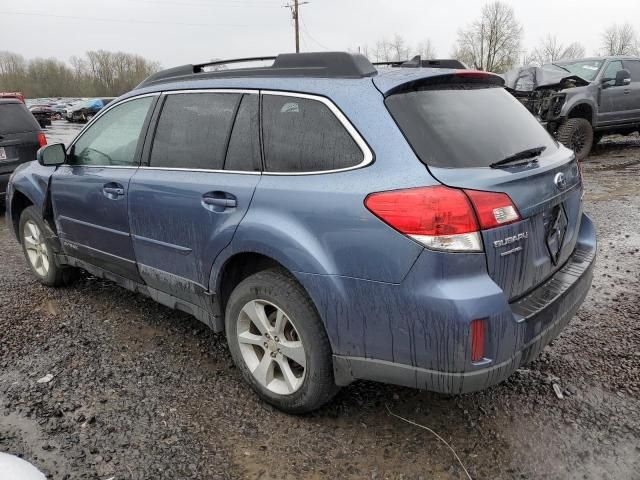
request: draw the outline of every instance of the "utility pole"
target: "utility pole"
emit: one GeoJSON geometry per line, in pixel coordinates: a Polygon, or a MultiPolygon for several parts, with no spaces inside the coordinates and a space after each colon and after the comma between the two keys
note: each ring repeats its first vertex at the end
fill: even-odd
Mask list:
{"type": "Polygon", "coordinates": [[[293,2],[283,6],[291,10],[293,21],[294,19],[295,37],[296,53],[300,53],[299,29],[299,6],[310,3],[307,1],[299,2],[299,0],[294,0],[293,2]]]}

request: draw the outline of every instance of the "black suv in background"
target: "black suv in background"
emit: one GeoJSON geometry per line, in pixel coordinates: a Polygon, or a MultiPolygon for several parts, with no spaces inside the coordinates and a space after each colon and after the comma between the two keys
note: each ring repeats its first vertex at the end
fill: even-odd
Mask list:
{"type": "Polygon", "coordinates": [[[38,149],[46,144],[46,138],[38,122],[32,114],[20,100],[11,98],[4,99],[0,97],[0,202],[4,202],[5,192],[10,175],[19,164],[34,160],[38,149]]]}
{"type": "Polygon", "coordinates": [[[640,131],[640,57],[614,56],[561,61],[537,67],[520,67],[504,74],[506,88],[519,99],[558,140],[575,152],[578,159],[582,160],[588,156],[593,146],[606,134],[628,134],[640,131]]]}

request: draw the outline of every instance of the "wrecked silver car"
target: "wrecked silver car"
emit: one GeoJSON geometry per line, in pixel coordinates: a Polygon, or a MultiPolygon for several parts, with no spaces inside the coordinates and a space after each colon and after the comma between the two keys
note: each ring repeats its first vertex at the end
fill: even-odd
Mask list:
{"type": "Polygon", "coordinates": [[[555,137],[565,145],[574,150],[579,160],[586,158],[594,145],[606,134],[613,133],[628,134],[640,130],[640,58],[628,57],[604,57],[552,63],[538,67],[531,66],[516,68],[503,75],[505,86],[516,98],[522,102],[555,137]]]}

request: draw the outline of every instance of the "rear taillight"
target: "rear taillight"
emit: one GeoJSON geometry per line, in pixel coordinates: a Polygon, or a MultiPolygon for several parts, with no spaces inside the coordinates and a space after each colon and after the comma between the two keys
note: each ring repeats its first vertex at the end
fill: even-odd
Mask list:
{"type": "Polygon", "coordinates": [[[464,190],[472,202],[479,220],[481,228],[484,230],[506,225],[518,221],[520,218],[519,214],[510,198],[507,194],[503,193],[488,192],[471,190],[464,190]]]}
{"type": "Polygon", "coordinates": [[[471,358],[472,362],[479,362],[484,359],[486,322],[483,320],[473,320],[470,327],[471,339],[471,358]]]}
{"type": "Polygon", "coordinates": [[[46,146],[47,145],[47,141],[46,137],[44,133],[40,132],[38,135],[39,146],[42,147],[46,146]]]}
{"type": "Polygon", "coordinates": [[[480,231],[516,221],[519,217],[515,208],[507,195],[488,192],[467,191],[443,186],[434,186],[376,193],[370,194],[365,200],[365,207],[383,221],[395,229],[427,247],[435,250],[469,252],[481,252],[483,249],[480,231]]]}

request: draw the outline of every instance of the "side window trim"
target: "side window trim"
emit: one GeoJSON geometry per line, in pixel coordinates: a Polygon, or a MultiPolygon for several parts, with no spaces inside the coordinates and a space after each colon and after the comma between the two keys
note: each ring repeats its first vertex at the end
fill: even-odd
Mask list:
{"type": "MultiPolygon", "coordinates": [[[[141,138],[139,138],[134,157],[137,161],[134,165],[126,166],[122,166],[104,165],[100,166],[96,165],[78,165],[84,168],[107,168],[134,169],[141,168],[144,146],[149,129],[151,125],[151,121],[156,109],[161,92],[155,92],[129,97],[113,104],[109,104],[107,107],[102,109],[82,130],[79,135],[76,136],[68,147],[66,151],[68,155],[72,154],[75,145],[80,139],[91,127],[97,121],[105,114],[111,110],[130,101],[148,97],[156,97],[150,106],[141,130],[141,138]]],[[[67,165],[72,167],[76,165],[67,165]]]]}
{"type": "Polygon", "coordinates": [[[296,176],[317,175],[344,172],[363,168],[373,163],[374,159],[373,153],[364,139],[342,111],[328,98],[320,95],[271,90],[260,90],[261,97],[268,95],[283,96],[317,101],[325,105],[332,113],[354,141],[363,154],[363,161],[356,165],[338,169],[304,172],[274,172],[266,171],[264,163],[264,158],[262,105],[262,100],[260,103],[260,123],[261,141],[263,161],[263,175],[278,176],[296,176]]]}
{"type": "MultiPolygon", "coordinates": [[[[173,90],[158,92],[161,97],[153,117],[149,130],[149,134],[145,143],[145,148],[141,169],[175,171],[181,171],[219,173],[257,175],[262,175],[263,171],[238,171],[219,169],[202,169],[190,168],[168,167],[154,167],[150,165],[150,158],[151,150],[164,104],[168,96],[178,94],[207,93],[219,93],[240,94],[242,95],[236,106],[233,123],[235,124],[236,117],[244,94],[250,94],[259,95],[260,90],[256,89],[195,89],[173,90]]],[[[233,124],[228,135],[226,149],[227,151],[233,129],[233,124]]],[[[225,152],[225,161],[226,159],[226,150],[225,152]]]]}

